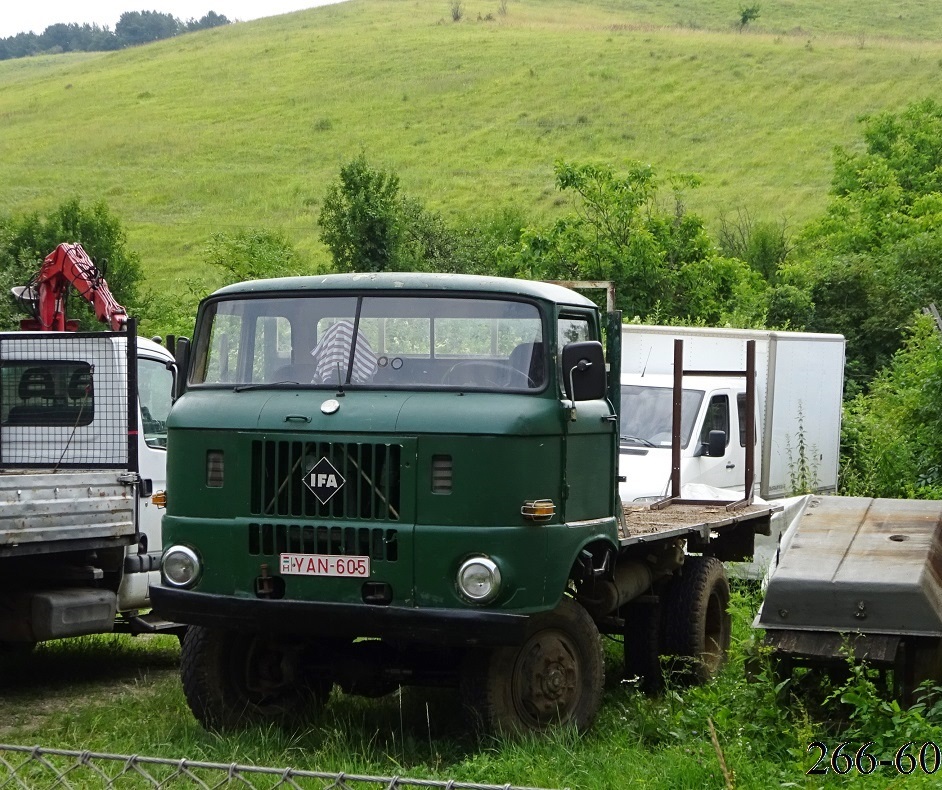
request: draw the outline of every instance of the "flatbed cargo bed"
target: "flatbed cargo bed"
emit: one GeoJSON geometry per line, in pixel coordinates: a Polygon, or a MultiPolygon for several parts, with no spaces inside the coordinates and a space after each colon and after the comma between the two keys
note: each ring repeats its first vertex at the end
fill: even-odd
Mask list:
{"type": "Polygon", "coordinates": [[[659,509],[629,505],[624,506],[624,523],[619,530],[619,537],[622,547],[673,537],[686,537],[695,535],[705,541],[709,539],[711,532],[720,532],[727,528],[762,519],[768,519],[772,513],[781,510],[781,506],[766,504],[751,504],[729,509],[726,503],[707,504],[678,502],[659,509]]]}

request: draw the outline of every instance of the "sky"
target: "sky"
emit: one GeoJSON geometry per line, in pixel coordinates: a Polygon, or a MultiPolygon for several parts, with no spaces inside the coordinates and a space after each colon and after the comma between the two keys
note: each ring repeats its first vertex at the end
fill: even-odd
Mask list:
{"type": "Polygon", "coordinates": [[[200,18],[210,11],[225,16],[231,21],[247,21],[332,3],[341,0],[84,0],[80,3],[73,0],[3,0],[0,10],[0,38],[31,32],[40,34],[50,25],[57,23],[93,24],[113,30],[122,13],[130,11],[155,11],[170,15],[183,21],[200,18]]]}

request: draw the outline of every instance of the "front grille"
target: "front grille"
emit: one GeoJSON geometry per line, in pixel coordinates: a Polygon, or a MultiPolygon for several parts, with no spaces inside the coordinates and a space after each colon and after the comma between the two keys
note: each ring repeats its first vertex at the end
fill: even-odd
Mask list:
{"type": "Polygon", "coordinates": [[[401,517],[401,474],[402,446],[398,444],[342,442],[315,442],[259,440],[252,442],[250,511],[253,515],[321,519],[352,519],[397,522],[401,517]],[[305,482],[311,471],[324,458],[342,478],[342,485],[323,502],[305,482]]]}
{"type": "Polygon", "coordinates": [[[377,528],[309,526],[263,523],[251,523],[248,529],[248,547],[250,555],[276,558],[283,553],[328,555],[366,556],[378,561],[395,562],[398,558],[398,530],[377,528]]]}

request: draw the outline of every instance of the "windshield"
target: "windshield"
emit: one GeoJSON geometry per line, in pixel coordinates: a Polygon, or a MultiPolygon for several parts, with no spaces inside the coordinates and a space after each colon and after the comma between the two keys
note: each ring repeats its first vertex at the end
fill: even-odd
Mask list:
{"type": "Polygon", "coordinates": [[[237,388],[277,386],[513,390],[542,390],[547,380],[547,361],[542,320],[535,304],[504,299],[433,296],[291,296],[221,300],[208,305],[195,341],[196,356],[189,385],[221,385],[237,388]]]}
{"type": "MultiPolygon", "coordinates": [[[[661,447],[671,447],[673,390],[668,387],[649,387],[624,384],[621,388],[621,412],[620,419],[622,444],[661,447]]],[[[697,414],[704,396],[704,391],[684,389],[682,393],[681,420],[681,446],[686,448],[689,443],[697,414]]]]}

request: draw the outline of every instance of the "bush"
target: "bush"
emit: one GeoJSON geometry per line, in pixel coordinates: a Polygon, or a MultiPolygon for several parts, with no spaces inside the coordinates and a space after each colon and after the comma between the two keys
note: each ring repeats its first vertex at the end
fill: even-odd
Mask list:
{"type": "Polygon", "coordinates": [[[931,319],[921,315],[917,320],[902,348],[894,357],[891,365],[876,378],[867,394],[860,394],[847,404],[842,427],[842,493],[860,496],[942,498],[942,338],[931,319]]]}
{"type": "Polygon", "coordinates": [[[790,250],[786,222],[779,224],[755,220],[747,210],[738,210],[736,219],[732,220],[722,217],[718,239],[719,248],[727,257],[735,257],[746,262],[771,284],[776,280],[778,269],[784,262],[790,250]]]}
{"type": "Polygon", "coordinates": [[[291,276],[301,274],[301,266],[295,259],[296,255],[292,244],[282,235],[273,231],[254,229],[240,231],[234,234],[218,233],[213,235],[204,248],[204,260],[223,273],[224,284],[249,280],[291,276]]]}

